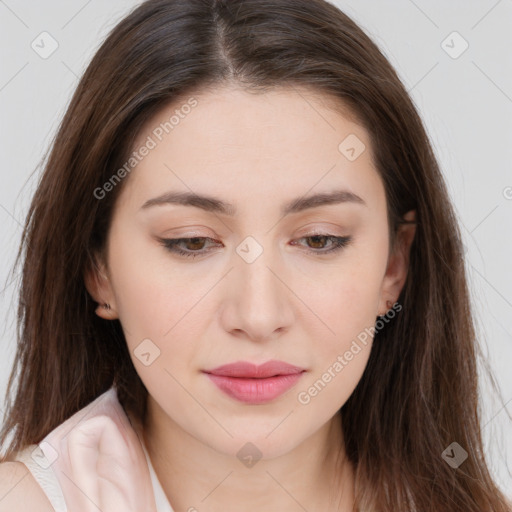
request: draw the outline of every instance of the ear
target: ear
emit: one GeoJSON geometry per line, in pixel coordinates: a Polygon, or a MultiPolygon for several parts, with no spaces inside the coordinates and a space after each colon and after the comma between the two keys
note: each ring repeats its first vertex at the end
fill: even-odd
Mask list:
{"type": "Polygon", "coordinates": [[[96,309],[96,314],[102,318],[109,320],[118,318],[116,305],[112,287],[108,274],[108,270],[103,257],[96,254],[89,257],[87,265],[84,274],[84,282],[87,290],[94,300],[99,305],[96,309]]]}
{"type": "Polygon", "coordinates": [[[410,210],[402,217],[407,223],[399,224],[395,239],[395,242],[388,260],[388,264],[381,288],[381,293],[379,301],[378,314],[383,316],[389,310],[399,297],[405,282],[408,273],[410,250],[416,231],[416,210],[410,210]]]}

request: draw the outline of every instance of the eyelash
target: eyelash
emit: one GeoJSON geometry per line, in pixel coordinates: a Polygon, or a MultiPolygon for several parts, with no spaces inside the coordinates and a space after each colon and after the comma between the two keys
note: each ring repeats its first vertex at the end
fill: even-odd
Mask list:
{"type": "MultiPolygon", "coordinates": [[[[321,256],[327,254],[336,252],[347,246],[351,242],[352,238],[351,236],[337,236],[320,233],[316,233],[301,238],[298,240],[310,238],[327,238],[333,242],[333,246],[327,250],[323,250],[305,249],[308,253],[321,256]]],[[[188,238],[160,239],[160,241],[165,248],[170,251],[181,256],[190,257],[194,258],[205,254],[210,251],[187,251],[178,247],[178,243],[195,240],[214,240],[208,237],[190,237],[188,238]]]]}

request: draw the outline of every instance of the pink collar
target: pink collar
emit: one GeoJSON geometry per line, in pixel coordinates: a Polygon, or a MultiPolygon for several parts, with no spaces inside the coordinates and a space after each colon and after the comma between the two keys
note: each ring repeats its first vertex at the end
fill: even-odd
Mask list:
{"type": "Polygon", "coordinates": [[[59,482],[68,510],[84,512],[102,510],[112,512],[173,512],[157,478],[143,442],[130,422],[118,399],[115,388],[111,388],[92,402],[69,418],[47,435],[39,445],[59,482]]]}

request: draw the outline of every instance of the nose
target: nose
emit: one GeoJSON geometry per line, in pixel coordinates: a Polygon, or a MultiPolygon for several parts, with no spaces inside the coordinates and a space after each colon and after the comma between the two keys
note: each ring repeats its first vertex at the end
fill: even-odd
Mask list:
{"type": "Polygon", "coordinates": [[[247,260],[237,254],[234,255],[234,267],[228,275],[224,285],[224,295],[221,310],[221,322],[224,329],[235,336],[258,342],[269,341],[283,335],[293,323],[295,318],[293,307],[293,284],[287,283],[287,275],[277,256],[270,250],[266,249],[253,261],[247,260]]]}

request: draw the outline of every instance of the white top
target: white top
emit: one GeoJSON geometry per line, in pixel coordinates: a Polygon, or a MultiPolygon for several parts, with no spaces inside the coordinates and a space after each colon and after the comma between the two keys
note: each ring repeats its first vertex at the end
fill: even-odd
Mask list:
{"type": "Polygon", "coordinates": [[[106,511],[108,503],[116,503],[116,508],[123,502],[123,508],[126,512],[137,511],[142,507],[149,512],[153,508],[148,501],[154,499],[157,512],[174,512],[163,490],[153,467],[142,436],[138,436],[118,400],[115,388],[112,388],[60,425],[38,444],[31,445],[18,453],[14,460],[24,463],[44,492],[56,512],[67,512],[79,510],[85,495],[98,506],[100,501],[106,511]],[[103,478],[99,478],[96,470],[101,464],[104,469],[108,482],[103,478]],[[147,501],[139,497],[146,491],[147,501]]]}

